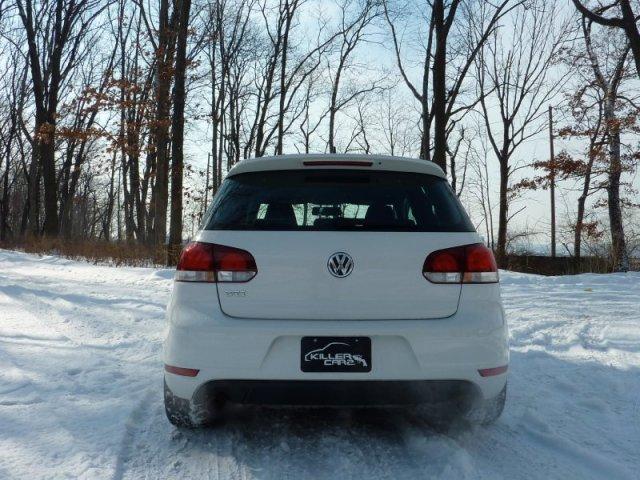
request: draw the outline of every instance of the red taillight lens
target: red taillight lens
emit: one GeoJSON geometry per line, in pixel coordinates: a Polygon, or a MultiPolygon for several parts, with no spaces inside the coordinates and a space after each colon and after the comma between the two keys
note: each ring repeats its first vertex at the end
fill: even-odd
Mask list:
{"type": "Polygon", "coordinates": [[[464,248],[451,248],[434,252],[429,255],[425,261],[423,269],[423,275],[432,282],[437,283],[460,283],[462,277],[462,273],[464,269],[464,248]]]}
{"type": "Polygon", "coordinates": [[[465,271],[463,277],[463,283],[493,283],[498,282],[498,271],[496,262],[492,250],[481,244],[475,244],[465,247],[466,254],[465,271]]]}
{"type": "Polygon", "coordinates": [[[254,258],[249,252],[232,247],[200,242],[193,242],[186,246],[181,255],[174,280],[179,281],[202,282],[247,282],[257,275],[257,266],[254,258]]]}
{"type": "Polygon", "coordinates": [[[433,283],[493,283],[498,282],[498,269],[492,251],[481,243],[435,251],[428,255],[423,268],[423,276],[433,283]]]}
{"type": "Polygon", "coordinates": [[[214,271],[214,254],[213,249],[214,245],[200,242],[194,242],[187,245],[182,252],[177,266],[177,270],[182,271],[214,271]]]}
{"type": "Polygon", "coordinates": [[[216,277],[218,282],[246,282],[252,279],[257,273],[257,267],[254,257],[247,251],[231,247],[219,245],[214,245],[214,263],[217,274],[216,277]]]}

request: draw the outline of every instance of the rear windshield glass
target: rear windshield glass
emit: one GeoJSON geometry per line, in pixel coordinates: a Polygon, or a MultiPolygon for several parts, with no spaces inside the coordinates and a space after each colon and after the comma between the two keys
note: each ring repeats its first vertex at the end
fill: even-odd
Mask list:
{"type": "Polygon", "coordinates": [[[475,229],[445,179],[423,174],[381,171],[343,170],[292,170],[243,173],[226,179],[217,193],[204,222],[205,230],[216,230],[382,231],[455,232],[469,232],[475,229]]]}

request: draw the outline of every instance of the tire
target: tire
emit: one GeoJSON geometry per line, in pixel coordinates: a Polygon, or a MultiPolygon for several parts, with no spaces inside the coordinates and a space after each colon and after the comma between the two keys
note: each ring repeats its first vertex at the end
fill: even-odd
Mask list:
{"type": "Polygon", "coordinates": [[[472,407],[467,414],[467,418],[471,423],[479,425],[489,425],[495,422],[501,415],[504,409],[506,401],[507,386],[506,383],[504,387],[496,397],[484,400],[482,400],[472,407]]]}
{"type": "Polygon", "coordinates": [[[206,401],[195,403],[188,399],[185,399],[175,396],[168,386],[164,381],[164,403],[166,415],[170,423],[180,428],[196,428],[212,424],[219,416],[222,405],[219,403],[210,402],[206,401]]]}

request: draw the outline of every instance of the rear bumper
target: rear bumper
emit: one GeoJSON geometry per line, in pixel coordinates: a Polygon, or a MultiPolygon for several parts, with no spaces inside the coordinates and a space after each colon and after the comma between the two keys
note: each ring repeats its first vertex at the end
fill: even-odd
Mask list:
{"type": "Polygon", "coordinates": [[[497,289],[489,291],[486,286],[465,285],[457,314],[447,318],[431,320],[317,320],[262,320],[230,318],[209,302],[196,301],[206,295],[206,289],[199,293],[197,286],[189,285],[189,290],[181,292],[183,285],[177,284],[168,311],[169,327],[164,347],[164,364],[200,370],[194,378],[165,373],[167,385],[176,396],[190,400],[200,389],[224,386],[226,390],[263,391],[267,380],[271,388],[281,382],[287,388],[276,388],[282,392],[275,395],[283,403],[298,390],[318,387],[360,387],[374,397],[370,389],[397,391],[398,395],[424,389],[420,382],[430,381],[427,391],[439,382],[461,382],[473,386],[482,398],[493,398],[499,394],[506,382],[506,374],[483,378],[477,370],[507,365],[509,360],[506,325],[497,289]],[[367,373],[303,373],[300,368],[300,341],[303,336],[368,336],[372,342],[372,371],[367,373]],[[223,381],[232,381],[237,386],[232,388],[223,381]]]}
{"type": "Polygon", "coordinates": [[[194,395],[196,400],[205,404],[214,400],[221,400],[239,404],[309,406],[391,406],[414,405],[424,403],[432,404],[471,403],[481,395],[475,386],[470,382],[446,380],[396,381],[365,381],[295,380],[216,380],[202,384],[194,395]]]}

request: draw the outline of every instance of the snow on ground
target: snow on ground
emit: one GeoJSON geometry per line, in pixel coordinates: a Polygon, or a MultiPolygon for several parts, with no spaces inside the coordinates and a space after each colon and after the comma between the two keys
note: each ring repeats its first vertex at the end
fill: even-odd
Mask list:
{"type": "Polygon", "coordinates": [[[435,432],[420,415],[406,411],[309,410],[237,408],[218,429],[179,432],[165,420],[162,404],[160,356],[164,325],[163,313],[171,290],[172,271],[95,266],[49,256],[42,257],[0,250],[0,478],[41,478],[134,479],[143,478],[284,479],[411,479],[432,478],[543,479],[640,478],[640,273],[547,278],[503,272],[502,289],[511,331],[512,357],[507,408],[501,420],[491,427],[435,432]]]}

